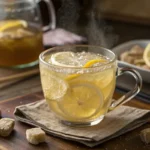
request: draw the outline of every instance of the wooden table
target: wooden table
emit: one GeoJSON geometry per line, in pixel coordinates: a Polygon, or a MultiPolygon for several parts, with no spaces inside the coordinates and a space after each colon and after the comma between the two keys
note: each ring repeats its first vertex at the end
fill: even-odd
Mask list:
{"type": "MultiPolygon", "coordinates": [[[[32,145],[27,142],[25,135],[26,129],[31,128],[31,126],[20,122],[16,120],[15,127],[15,128],[13,132],[10,136],[6,138],[0,137],[0,150],[5,150],[4,147],[8,150],[134,150],[132,149],[139,150],[150,150],[150,145],[147,145],[142,142],[139,136],[140,131],[145,128],[150,127],[150,124],[146,124],[141,127],[123,135],[113,139],[98,146],[93,148],[90,148],[76,142],[65,140],[49,135],[47,135],[46,142],[37,146],[32,145]]],[[[4,100],[0,102],[0,109],[2,112],[2,117],[9,117],[14,118],[13,113],[16,106],[33,102],[39,100],[43,98],[43,96],[42,92],[35,92],[37,93],[33,93],[22,96],[20,96],[9,99],[4,100]]],[[[141,108],[150,109],[150,104],[148,104],[141,102],[136,99],[134,99],[127,105],[134,106],[141,108]]],[[[121,96],[116,93],[115,94],[115,99],[119,96],[121,96]]]]}

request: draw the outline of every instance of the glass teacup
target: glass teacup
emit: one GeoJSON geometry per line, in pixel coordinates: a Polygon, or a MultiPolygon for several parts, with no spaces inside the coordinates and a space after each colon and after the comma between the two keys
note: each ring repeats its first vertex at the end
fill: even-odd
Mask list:
{"type": "Polygon", "coordinates": [[[39,57],[40,61],[40,67],[41,81],[44,94],[46,100],[52,112],[54,112],[59,119],[60,119],[62,123],[73,126],[87,126],[95,125],[102,121],[106,113],[110,110],[112,110],[118,106],[132,99],[140,90],[142,85],[142,81],[141,77],[138,72],[132,69],[128,68],[118,68],[115,54],[111,51],[105,48],[100,47],[96,46],[82,45],[71,45],[69,46],[55,47],[41,53],[39,57]],[[127,73],[133,76],[136,80],[136,84],[134,89],[126,94],[116,101],[112,101],[112,97],[115,89],[116,79],[116,72],[117,76],[122,74],[127,73]]]}
{"type": "Polygon", "coordinates": [[[13,67],[22,68],[32,66],[38,63],[38,57],[40,53],[44,50],[42,38],[42,31],[46,31],[46,30],[55,28],[55,18],[54,9],[52,4],[51,1],[44,0],[47,5],[49,12],[49,16],[51,16],[51,18],[48,25],[42,27],[41,17],[39,8],[38,4],[41,0],[0,0],[0,55],[1,57],[0,62],[0,66],[3,67],[13,67]]]}

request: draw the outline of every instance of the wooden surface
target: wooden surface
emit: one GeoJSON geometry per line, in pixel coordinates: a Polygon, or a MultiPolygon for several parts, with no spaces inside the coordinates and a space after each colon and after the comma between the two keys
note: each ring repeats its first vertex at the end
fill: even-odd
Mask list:
{"type": "MultiPolygon", "coordinates": [[[[132,149],[139,150],[150,150],[150,145],[145,145],[140,139],[139,134],[141,130],[145,128],[150,127],[150,124],[146,124],[139,128],[109,141],[102,144],[96,147],[92,148],[87,147],[79,143],[61,139],[50,135],[47,135],[46,139],[46,143],[41,144],[37,146],[32,145],[27,142],[25,135],[26,129],[31,128],[31,126],[17,121],[15,123],[15,128],[11,135],[10,136],[6,138],[0,137],[0,150],[4,150],[1,147],[3,147],[7,149],[8,150],[134,150],[132,149]]],[[[42,92],[37,92],[35,93],[16,97],[9,99],[4,100],[0,102],[0,109],[2,112],[2,117],[9,117],[14,118],[13,113],[16,106],[33,102],[39,100],[43,98],[43,96],[42,92]]],[[[129,105],[134,106],[141,108],[145,108],[150,109],[150,104],[143,103],[135,99],[131,101],[130,101],[129,105]]],[[[119,95],[115,93],[115,98],[119,97],[119,95]]]]}
{"type": "Polygon", "coordinates": [[[9,83],[7,86],[5,83],[5,86],[1,86],[2,84],[1,82],[0,84],[0,100],[3,100],[11,98],[18,96],[25,95],[25,94],[34,93],[42,90],[41,86],[40,79],[39,75],[35,75],[35,76],[23,79],[14,83],[12,80],[13,83],[9,83]]]}

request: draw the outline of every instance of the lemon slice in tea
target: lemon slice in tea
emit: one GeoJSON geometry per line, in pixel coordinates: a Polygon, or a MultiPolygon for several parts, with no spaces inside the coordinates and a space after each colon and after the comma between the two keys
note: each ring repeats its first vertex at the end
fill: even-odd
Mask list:
{"type": "Polygon", "coordinates": [[[72,67],[79,66],[79,62],[77,61],[76,60],[74,56],[76,54],[72,52],[57,52],[59,53],[52,54],[51,59],[52,64],[59,66],[68,67],[72,67]]]}
{"type": "Polygon", "coordinates": [[[62,79],[53,75],[50,75],[52,74],[45,72],[47,71],[44,71],[40,73],[42,74],[40,75],[44,76],[45,73],[46,74],[46,73],[49,75],[46,75],[45,74],[45,78],[41,78],[43,79],[41,80],[44,91],[44,96],[45,94],[46,99],[51,100],[57,100],[57,99],[62,97],[66,94],[68,87],[67,81],[66,83],[63,79],[62,79]]]}
{"type": "Polygon", "coordinates": [[[84,119],[89,118],[95,115],[100,109],[103,105],[103,96],[100,90],[94,85],[90,83],[72,83],[74,84],[70,84],[70,87],[65,95],[58,101],[58,105],[61,111],[67,116],[73,119],[84,119]]]}
{"type": "Polygon", "coordinates": [[[144,51],[143,58],[146,64],[146,65],[150,67],[150,44],[148,44],[145,49],[144,51]]]}
{"type": "Polygon", "coordinates": [[[2,21],[0,24],[0,31],[3,31],[11,28],[18,27],[27,27],[28,25],[26,21],[22,20],[5,20],[7,21],[2,21]]]}
{"type": "MultiPolygon", "coordinates": [[[[95,60],[90,60],[82,67],[84,68],[88,68],[92,66],[97,63],[103,63],[108,61],[104,59],[93,59],[95,60]]],[[[68,76],[67,75],[66,80],[71,80],[81,75],[79,74],[73,74],[68,76]]]]}
{"type": "Polygon", "coordinates": [[[58,66],[69,67],[80,67],[87,68],[99,62],[104,62],[100,55],[94,54],[96,53],[83,52],[79,52],[75,53],[75,52],[66,51],[64,52],[60,52],[52,54],[51,59],[51,63],[58,66]]]}

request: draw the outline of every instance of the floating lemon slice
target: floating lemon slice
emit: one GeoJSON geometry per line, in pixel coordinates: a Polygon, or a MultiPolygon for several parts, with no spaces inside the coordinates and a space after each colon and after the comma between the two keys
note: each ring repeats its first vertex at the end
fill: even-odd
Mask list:
{"type": "MultiPolygon", "coordinates": [[[[64,90],[63,94],[61,94],[57,100],[57,103],[60,110],[68,117],[72,119],[85,119],[94,117],[101,108],[103,106],[103,102],[104,98],[103,97],[103,93],[99,90],[98,86],[95,85],[91,83],[85,82],[80,81],[80,82],[69,83],[68,88],[64,88],[67,90],[64,90]]],[[[53,55],[51,57],[52,64],[54,64],[60,66],[75,67],[79,66],[79,62],[78,61],[75,65],[75,60],[74,53],[70,52],[61,52],[53,55]]],[[[99,58],[101,59],[97,59],[89,60],[83,67],[83,68],[87,68],[92,66],[97,63],[103,63],[108,61],[104,59],[99,58]]],[[[67,81],[66,82],[80,76],[80,74],[73,74],[68,76],[67,77],[65,81],[67,81]]],[[[60,83],[57,83],[57,85],[60,85],[60,83]]],[[[57,91],[59,91],[55,89],[56,88],[53,88],[57,91]]]]}
{"type": "Polygon", "coordinates": [[[146,65],[150,67],[150,44],[148,44],[145,49],[144,51],[143,58],[146,64],[146,65]]]}
{"type": "Polygon", "coordinates": [[[73,52],[57,52],[59,53],[52,54],[51,59],[52,64],[59,66],[66,67],[74,67],[79,65],[79,62],[77,61],[75,61],[74,54],[73,52]]]}
{"type": "Polygon", "coordinates": [[[0,31],[2,31],[12,28],[17,27],[21,27],[19,26],[23,27],[27,27],[28,25],[26,21],[22,20],[7,20],[9,21],[4,21],[0,23],[0,31]]]}
{"type": "Polygon", "coordinates": [[[41,77],[42,86],[44,90],[44,94],[47,99],[52,100],[56,100],[64,96],[66,93],[68,89],[68,83],[64,80],[58,77],[53,75],[49,72],[43,69],[41,72],[41,76],[46,76],[42,78],[41,77]]]}
{"type": "MultiPolygon", "coordinates": [[[[86,119],[94,116],[100,110],[103,105],[103,94],[96,85],[95,85],[91,83],[83,82],[83,84],[82,81],[80,83],[76,82],[77,83],[70,83],[69,87],[70,87],[65,95],[58,101],[58,105],[60,109],[63,113],[71,118],[76,119],[86,119]]],[[[106,60],[102,59],[94,59],[96,60],[91,60],[86,63],[83,67],[83,68],[87,68],[97,63],[106,62],[106,60]]],[[[74,74],[67,77],[66,80],[71,80],[81,75],[79,74],[74,74]]]]}
{"type": "Polygon", "coordinates": [[[94,85],[90,83],[72,83],[74,84],[70,84],[70,88],[64,96],[63,98],[59,99],[58,104],[59,107],[62,112],[67,116],[73,119],[84,119],[92,117],[98,112],[103,105],[103,95],[98,88],[94,85]]]}
{"type": "MultiPolygon", "coordinates": [[[[67,67],[80,67],[82,66],[79,60],[78,61],[78,57],[81,57],[77,55],[78,54],[73,52],[67,51],[65,52],[60,52],[52,54],[51,59],[51,63],[58,66],[67,67]]],[[[93,59],[89,58],[90,60],[82,67],[86,68],[91,66],[96,63],[101,62],[106,62],[106,60],[104,59],[93,59]]],[[[83,55],[83,59],[87,59],[88,58],[84,58],[85,56],[84,57],[83,55]]],[[[96,56],[95,54],[94,56],[96,56]]]]}
{"type": "MultiPolygon", "coordinates": [[[[86,63],[83,67],[84,68],[88,68],[97,63],[101,63],[106,62],[108,61],[104,59],[93,59],[95,60],[91,60],[86,63]]],[[[71,80],[81,75],[79,74],[71,74],[73,75],[69,75],[67,78],[66,76],[66,80],[71,80]]]]}

